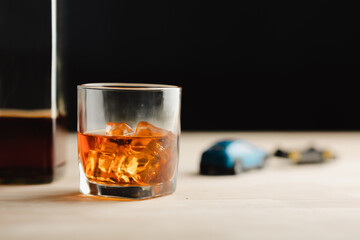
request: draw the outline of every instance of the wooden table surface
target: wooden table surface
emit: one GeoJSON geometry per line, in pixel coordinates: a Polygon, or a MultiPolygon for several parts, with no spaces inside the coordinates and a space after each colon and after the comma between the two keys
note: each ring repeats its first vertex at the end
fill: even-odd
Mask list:
{"type": "Polygon", "coordinates": [[[78,192],[79,184],[75,134],[69,134],[67,158],[67,171],[63,178],[52,184],[25,186],[14,186],[0,185],[0,239],[136,239],[298,239],[360,239],[360,132],[354,132],[230,132],[187,132],[182,134],[177,191],[173,195],[142,201],[119,201],[83,196],[78,192]],[[311,143],[319,147],[325,147],[333,149],[339,157],[335,160],[324,164],[306,165],[294,165],[283,159],[271,158],[263,170],[252,170],[236,176],[202,176],[198,174],[200,156],[203,151],[216,140],[229,137],[246,139],[271,152],[279,146],[286,148],[305,148],[311,143]]]}

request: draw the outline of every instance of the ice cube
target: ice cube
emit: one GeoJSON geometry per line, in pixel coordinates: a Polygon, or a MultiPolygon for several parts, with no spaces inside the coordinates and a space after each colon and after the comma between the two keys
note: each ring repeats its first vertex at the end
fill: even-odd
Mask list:
{"type": "Polygon", "coordinates": [[[155,136],[155,137],[167,135],[168,133],[168,131],[157,127],[145,121],[140,121],[137,126],[135,130],[134,136],[141,137],[148,137],[155,136]]]}
{"type": "Polygon", "coordinates": [[[131,158],[129,158],[129,149],[126,147],[124,147],[123,146],[118,149],[117,154],[115,158],[112,162],[109,168],[110,178],[112,180],[118,183],[131,183],[135,181],[132,178],[131,173],[128,172],[128,165],[131,158]]]}
{"type": "Polygon", "coordinates": [[[129,157],[129,163],[127,166],[127,170],[131,175],[135,182],[142,184],[150,184],[159,183],[165,180],[169,180],[168,174],[173,175],[174,171],[172,168],[173,164],[171,159],[172,157],[173,143],[169,142],[168,135],[160,138],[149,138],[149,142],[144,145],[137,145],[131,147],[132,151],[129,157]],[[171,170],[171,173],[166,172],[171,170]]]}
{"type": "Polygon", "coordinates": [[[115,156],[114,154],[99,153],[98,164],[98,174],[101,175],[108,175],[110,168],[111,162],[114,160],[115,156]]]}
{"type": "Polygon", "coordinates": [[[146,122],[140,122],[136,128],[134,136],[139,138],[132,141],[130,146],[132,151],[129,171],[132,175],[132,177],[138,184],[152,184],[170,180],[173,176],[175,172],[176,166],[177,150],[176,135],[169,131],[158,128],[146,122]]]}
{"type": "Polygon", "coordinates": [[[113,136],[127,136],[132,135],[132,134],[134,130],[128,124],[124,123],[121,123],[109,122],[106,124],[105,133],[106,135],[113,136]]]}
{"type": "Polygon", "coordinates": [[[147,149],[150,149],[159,161],[159,168],[157,169],[157,173],[155,177],[152,181],[164,182],[170,180],[174,176],[176,168],[176,161],[178,154],[177,137],[173,134],[170,131],[168,135],[160,139],[154,139],[147,145],[147,149]]]}
{"type": "Polygon", "coordinates": [[[115,154],[99,153],[98,156],[98,163],[97,168],[95,172],[95,176],[97,177],[97,180],[104,181],[108,181],[112,182],[112,180],[110,178],[110,167],[112,163],[112,162],[115,158],[115,154]]]}
{"type": "Polygon", "coordinates": [[[141,184],[148,184],[153,183],[152,181],[157,174],[159,167],[159,159],[145,151],[140,151],[142,152],[135,152],[129,157],[129,161],[127,165],[127,171],[131,176],[131,177],[136,183],[141,184]]]}
{"type": "Polygon", "coordinates": [[[109,173],[110,180],[111,179],[117,182],[121,182],[122,176],[124,172],[124,164],[126,160],[127,156],[125,155],[118,155],[112,162],[109,168],[110,172],[109,173]]]}
{"type": "Polygon", "coordinates": [[[158,140],[153,140],[147,145],[146,150],[149,154],[151,154],[160,159],[166,157],[167,153],[166,149],[162,143],[158,140]]]}
{"type": "Polygon", "coordinates": [[[88,154],[88,156],[86,164],[84,167],[85,167],[85,173],[87,177],[87,178],[91,179],[95,179],[95,171],[97,167],[98,163],[98,152],[94,150],[90,150],[88,154]]]}
{"type": "Polygon", "coordinates": [[[106,181],[115,182],[111,180],[109,175],[110,169],[111,164],[115,157],[115,154],[111,153],[106,153],[98,151],[93,150],[89,150],[88,156],[85,168],[85,173],[87,177],[89,180],[102,181],[106,181]]]}
{"type": "Polygon", "coordinates": [[[96,149],[96,150],[100,151],[104,153],[111,154],[116,153],[117,149],[118,149],[118,145],[114,142],[113,142],[108,139],[104,139],[103,141],[99,143],[96,149]]]}

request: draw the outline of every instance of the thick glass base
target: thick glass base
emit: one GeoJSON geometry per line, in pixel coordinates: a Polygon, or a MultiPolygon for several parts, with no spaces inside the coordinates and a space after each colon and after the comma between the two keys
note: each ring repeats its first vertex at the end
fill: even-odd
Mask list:
{"type": "Polygon", "coordinates": [[[87,195],[93,195],[95,196],[110,197],[131,200],[136,200],[152,198],[170,194],[174,192],[176,188],[176,184],[175,180],[173,180],[163,183],[152,186],[129,186],[111,185],[107,185],[90,182],[86,177],[81,168],[80,169],[80,192],[87,195]]]}

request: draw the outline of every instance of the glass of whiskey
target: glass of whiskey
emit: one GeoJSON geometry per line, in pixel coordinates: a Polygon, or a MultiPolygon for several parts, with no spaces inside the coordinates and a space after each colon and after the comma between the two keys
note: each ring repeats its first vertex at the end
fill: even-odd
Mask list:
{"type": "Polygon", "coordinates": [[[157,84],[111,83],[95,83],[78,85],[78,154],[80,178],[80,190],[83,194],[126,199],[146,199],[169,194],[175,191],[176,185],[179,145],[181,88],[177,86],[157,84]]]}

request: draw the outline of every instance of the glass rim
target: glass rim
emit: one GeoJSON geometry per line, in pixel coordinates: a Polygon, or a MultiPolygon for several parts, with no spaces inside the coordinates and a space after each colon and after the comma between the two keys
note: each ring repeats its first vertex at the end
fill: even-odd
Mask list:
{"type": "Polygon", "coordinates": [[[160,90],[173,89],[181,89],[181,87],[180,86],[164,84],[142,83],[86,83],[84,84],[77,85],[78,90],[79,89],[84,89],[105,90],[132,90],[139,91],[137,90],[144,91],[160,90]]]}

